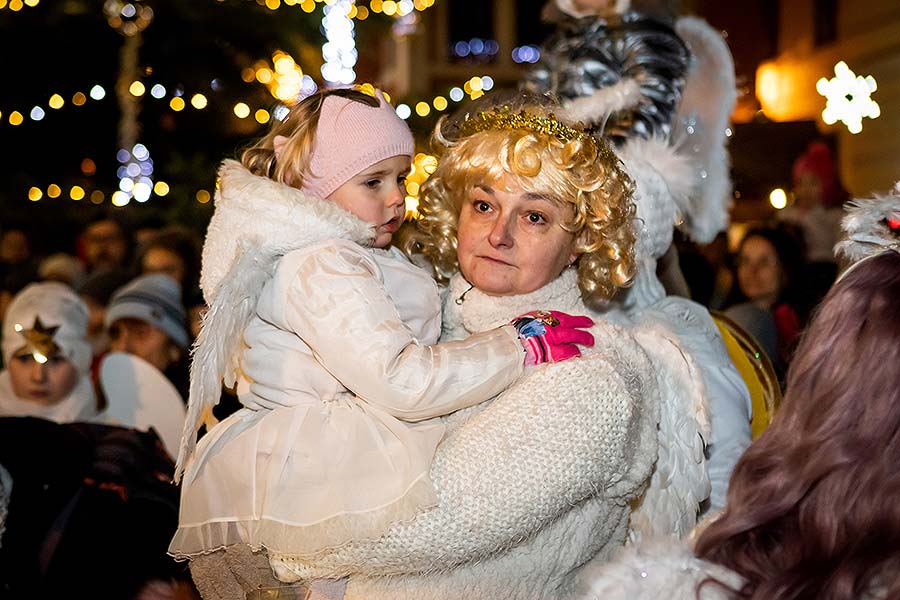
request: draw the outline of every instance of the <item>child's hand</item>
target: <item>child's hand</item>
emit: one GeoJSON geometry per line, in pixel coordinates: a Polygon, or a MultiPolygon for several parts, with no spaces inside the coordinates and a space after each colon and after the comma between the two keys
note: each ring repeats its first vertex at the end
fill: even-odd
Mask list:
{"type": "Polygon", "coordinates": [[[518,332],[526,351],[525,366],[532,366],[547,362],[558,362],[580,356],[581,353],[576,344],[589,347],[594,345],[594,339],[592,334],[581,329],[593,326],[594,322],[586,316],[575,316],[555,311],[532,311],[515,318],[511,322],[518,332]]]}

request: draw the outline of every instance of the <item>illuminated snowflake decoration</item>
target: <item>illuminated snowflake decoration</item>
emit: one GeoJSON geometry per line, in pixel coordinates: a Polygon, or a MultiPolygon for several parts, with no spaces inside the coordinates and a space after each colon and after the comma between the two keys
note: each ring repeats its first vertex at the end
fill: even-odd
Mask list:
{"type": "Polygon", "coordinates": [[[862,131],[862,118],[874,119],[881,115],[879,105],[871,99],[871,94],[877,90],[876,80],[871,76],[857,76],[848,66],[845,62],[841,61],[834,66],[835,77],[831,79],[821,78],[816,85],[817,92],[827,99],[826,106],[822,113],[823,121],[830,126],[839,120],[845,124],[850,132],[854,134],[862,131]]]}

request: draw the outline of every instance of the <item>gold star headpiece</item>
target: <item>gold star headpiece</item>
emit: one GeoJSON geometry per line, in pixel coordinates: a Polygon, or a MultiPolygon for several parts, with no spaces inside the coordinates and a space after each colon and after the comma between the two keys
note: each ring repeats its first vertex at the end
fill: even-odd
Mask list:
{"type": "Polygon", "coordinates": [[[33,356],[37,362],[43,364],[52,356],[61,352],[61,349],[53,338],[60,326],[47,327],[42,323],[39,316],[36,316],[32,328],[26,330],[21,324],[16,323],[14,327],[25,339],[26,343],[26,348],[33,356]]]}
{"type": "Polygon", "coordinates": [[[467,137],[476,133],[494,130],[524,130],[555,137],[565,142],[576,140],[582,140],[594,146],[599,153],[613,155],[609,147],[587,132],[569,126],[559,121],[552,113],[545,115],[532,114],[523,110],[514,113],[507,105],[490,111],[481,111],[466,117],[459,127],[458,131],[460,137],[467,137]]]}

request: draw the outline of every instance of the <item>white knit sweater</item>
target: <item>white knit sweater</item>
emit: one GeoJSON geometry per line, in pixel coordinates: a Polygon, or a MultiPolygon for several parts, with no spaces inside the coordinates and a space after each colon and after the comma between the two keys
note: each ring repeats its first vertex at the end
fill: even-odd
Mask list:
{"type": "MultiPolygon", "coordinates": [[[[614,325],[599,321],[592,329],[597,344],[580,359],[534,368],[496,399],[449,418],[450,432],[438,450],[431,473],[440,501],[439,507],[393,529],[377,542],[355,545],[311,564],[292,564],[293,570],[307,578],[350,575],[346,598],[548,598],[566,592],[574,582],[573,572],[593,557],[609,557],[626,542],[631,502],[643,492],[657,453],[658,392],[649,359],[629,334],[614,325]]],[[[445,307],[445,338],[455,338],[495,326],[531,309],[555,309],[577,314],[588,314],[579,299],[573,273],[568,272],[548,286],[524,297],[493,298],[471,289],[459,305],[455,301],[469,286],[459,277],[453,282],[445,307]]]]}

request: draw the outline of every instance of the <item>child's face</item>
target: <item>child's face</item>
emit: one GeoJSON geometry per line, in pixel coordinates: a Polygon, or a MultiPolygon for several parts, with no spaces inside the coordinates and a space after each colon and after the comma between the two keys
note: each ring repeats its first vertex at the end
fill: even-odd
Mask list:
{"type": "Polygon", "coordinates": [[[357,217],[375,226],[376,234],[374,246],[380,248],[386,247],[401,224],[405,213],[405,179],[410,167],[410,158],[406,156],[396,156],[381,161],[367,168],[343,184],[327,197],[357,217]]]}
{"type": "Polygon", "coordinates": [[[44,363],[39,363],[30,352],[23,348],[14,354],[8,367],[13,390],[18,397],[25,400],[49,406],[57,404],[69,394],[75,386],[78,380],[78,372],[75,366],[58,353],[48,357],[44,363]]]}

